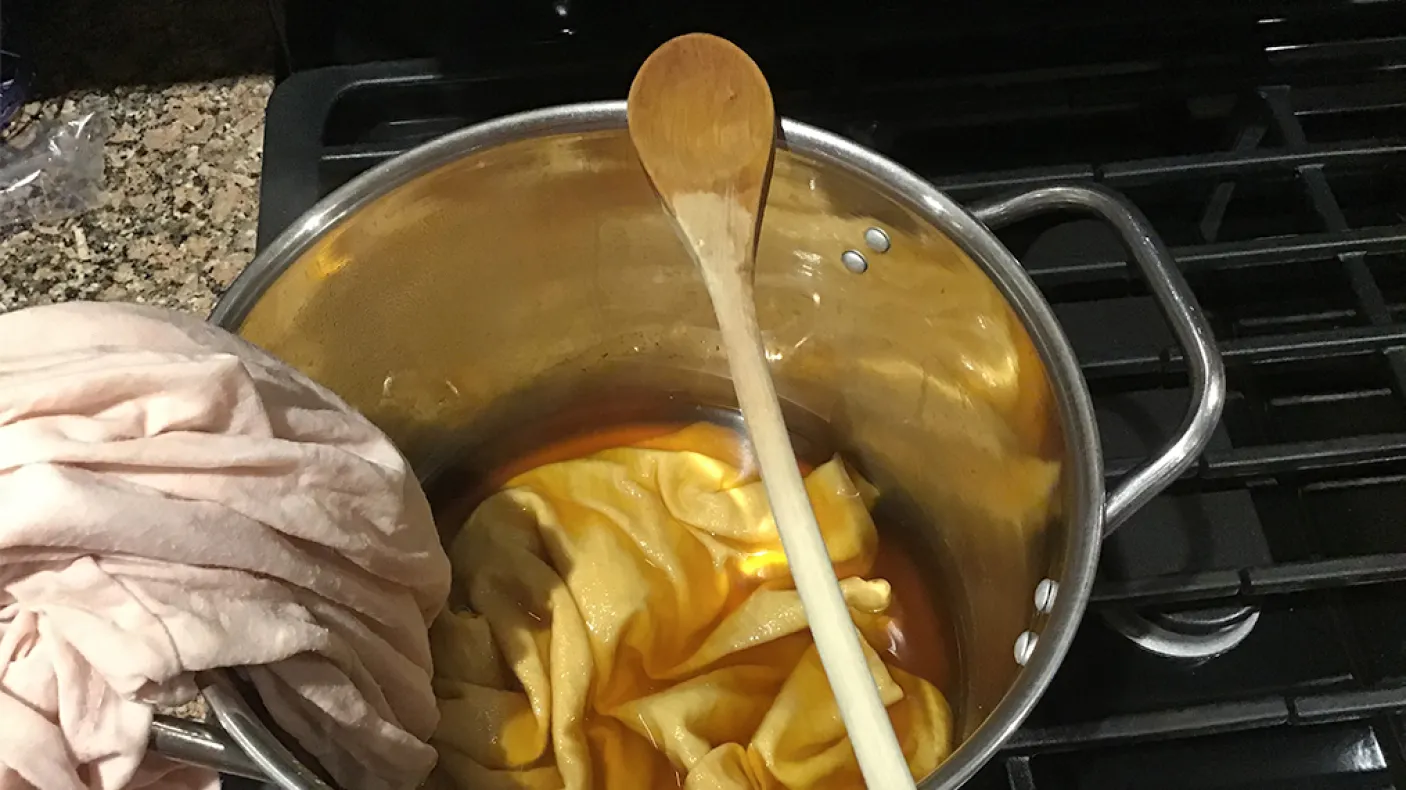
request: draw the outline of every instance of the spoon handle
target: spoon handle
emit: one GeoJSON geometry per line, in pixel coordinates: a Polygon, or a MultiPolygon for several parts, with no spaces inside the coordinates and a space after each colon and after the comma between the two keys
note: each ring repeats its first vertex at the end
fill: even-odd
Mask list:
{"type": "Polygon", "coordinates": [[[701,266],[724,342],[739,404],[759,464],[763,483],[822,664],[859,763],[866,786],[875,790],[899,790],[916,787],[868,666],[857,629],[848,610],[804,486],[771,377],[756,316],[750,282],[734,271],[716,277],[719,267],[701,266]]]}

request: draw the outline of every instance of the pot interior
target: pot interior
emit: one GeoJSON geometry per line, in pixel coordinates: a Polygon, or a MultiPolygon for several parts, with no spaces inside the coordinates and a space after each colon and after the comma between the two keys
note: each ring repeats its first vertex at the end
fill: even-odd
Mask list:
{"type": "MultiPolygon", "coordinates": [[[[490,468],[514,451],[600,426],[668,414],[680,418],[733,404],[707,292],[639,166],[623,129],[541,136],[472,152],[416,177],[349,214],[301,254],[256,301],[239,331],[339,394],[390,433],[423,477],[467,464],[490,468]]],[[[1033,590],[1060,565],[1069,495],[1061,482],[1065,448],[1050,382],[1025,328],[991,280],[958,246],[877,185],[794,151],[778,151],[759,247],[756,298],[772,369],[803,454],[839,450],[881,493],[875,520],[901,532],[938,607],[953,620],[955,671],[942,689],[955,709],[958,735],[967,736],[986,718],[1019,673],[1012,646],[1034,619],[1033,590]],[[847,249],[863,253],[869,268],[860,274],[841,263],[847,249]],[[881,230],[892,243],[883,253],[865,243],[868,230],[881,230]]]]}

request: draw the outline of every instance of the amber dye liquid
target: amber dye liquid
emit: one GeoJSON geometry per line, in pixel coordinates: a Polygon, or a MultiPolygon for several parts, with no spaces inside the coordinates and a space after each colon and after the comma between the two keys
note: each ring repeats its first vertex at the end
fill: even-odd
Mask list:
{"type": "MultiPolygon", "coordinates": [[[[729,447],[688,448],[717,457],[743,469],[754,468],[741,414],[733,407],[712,404],[695,390],[688,393],[609,387],[602,394],[555,400],[545,412],[538,407],[530,419],[501,419],[489,430],[479,431],[471,444],[460,443],[451,460],[430,476],[426,486],[442,534],[448,541],[479,503],[517,475],[545,464],[571,460],[612,448],[645,445],[697,422],[708,422],[728,428],[735,440],[729,447]]],[[[875,521],[879,539],[877,555],[869,578],[883,578],[892,585],[891,624],[884,643],[872,645],[887,662],[934,684],[954,706],[957,702],[959,655],[954,621],[937,584],[937,563],[905,526],[887,523],[876,513],[875,521]]],[[[837,450],[822,419],[786,403],[787,421],[803,474],[832,458],[837,450]]],[[[609,763],[609,753],[596,756],[609,763]]]]}

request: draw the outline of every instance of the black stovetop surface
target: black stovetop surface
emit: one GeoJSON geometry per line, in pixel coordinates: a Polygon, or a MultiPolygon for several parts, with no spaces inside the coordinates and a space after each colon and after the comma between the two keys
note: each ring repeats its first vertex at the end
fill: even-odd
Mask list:
{"type": "MultiPolygon", "coordinates": [[[[329,18],[317,2],[290,4],[286,25],[291,76],[276,89],[268,111],[260,232],[262,246],[313,202],[364,169],[439,133],[510,112],[572,101],[622,97],[642,56],[670,35],[698,28],[730,36],[754,54],[772,82],[779,111],[858,139],[966,200],[1053,181],[1092,180],[1122,191],[1139,205],[1166,240],[1212,321],[1229,370],[1230,397],[1222,425],[1200,464],[1107,543],[1094,602],[1068,659],[1031,720],[971,788],[1404,788],[1406,780],[1406,2],[1085,3],[1056,9],[1012,4],[792,4],[734,3],[536,2],[488,5],[413,1],[352,6],[329,18]],[[1192,662],[1155,657],[1114,631],[1107,621],[1132,610],[1167,624],[1257,618],[1244,641],[1218,657],[1192,662]]],[[[1099,225],[1078,219],[1023,226],[1002,234],[1059,314],[1094,391],[1110,477],[1125,472],[1178,426],[1187,398],[1184,368],[1165,325],[1114,238],[1099,225]]]]}

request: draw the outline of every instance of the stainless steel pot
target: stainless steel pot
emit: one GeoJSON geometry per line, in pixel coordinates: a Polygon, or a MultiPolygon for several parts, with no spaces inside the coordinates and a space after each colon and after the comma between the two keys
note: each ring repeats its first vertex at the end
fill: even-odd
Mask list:
{"type": "MultiPolygon", "coordinates": [[[[1136,210],[1108,191],[1088,186],[1052,186],[964,208],[907,170],[851,142],[799,122],[785,121],[759,247],[756,298],[782,397],[827,423],[838,447],[899,504],[902,517],[930,547],[935,585],[957,615],[961,684],[951,694],[962,744],[922,787],[957,788],[992,756],[1032,709],[1065,655],[1088,601],[1102,538],[1188,467],[1210,437],[1224,402],[1224,372],[1207,324],[1166,250],[1136,210]],[[1090,397],[1072,350],[1047,303],[991,230],[1044,212],[1075,211],[1103,219],[1121,236],[1183,349],[1193,396],[1184,424],[1158,453],[1105,494],[1101,452],[1090,397]]],[[[212,320],[253,340],[334,390],[384,427],[423,474],[449,449],[514,423],[536,424],[597,381],[647,381],[690,398],[691,376],[726,374],[706,294],[636,161],[626,135],[623,101],[550,108],[488,122],[435,140],[362,175],[317,204],[252,263],[218,305],[212,320]]],[[[311,787],[317,781],[271,747],[231,685],[214,680],[213,706],[241,743],[165,720],[163,750],[207,762],[245,752],[287,787],[311,787]]]]}

